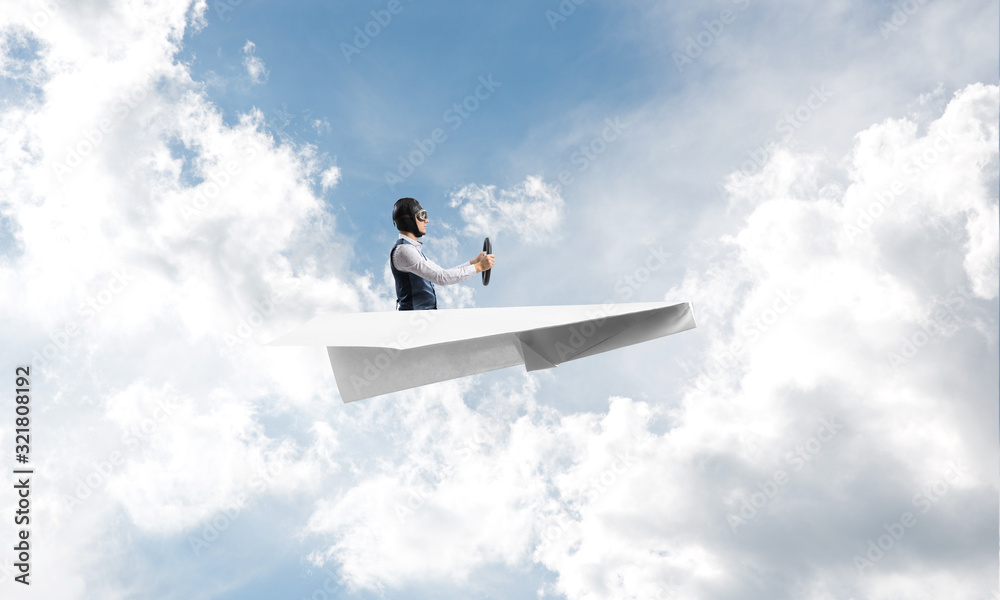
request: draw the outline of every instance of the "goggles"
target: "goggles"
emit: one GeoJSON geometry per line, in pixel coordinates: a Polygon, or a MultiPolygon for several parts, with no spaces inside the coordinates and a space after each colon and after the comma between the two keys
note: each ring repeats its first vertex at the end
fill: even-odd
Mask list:
{"type": "Polygon", "coordinates": [[[414,215],[417,220],[424,222],[428,221],[428,214],[425,209],[421,209],[414,215]]]}

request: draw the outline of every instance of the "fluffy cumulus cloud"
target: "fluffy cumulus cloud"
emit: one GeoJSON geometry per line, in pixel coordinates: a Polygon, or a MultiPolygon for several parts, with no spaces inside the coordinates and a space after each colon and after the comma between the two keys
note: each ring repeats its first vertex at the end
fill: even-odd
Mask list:
{"type": "MultiPolygon", "coordinates": [[[[24,93],[5,105],[0,116],[0,179],[5,191],[0,206],[9,235],[0,270],[4,330],[19,343],[4,349],[8,364],[32,362],[37,396],[49,406],[48,439],[60,441],[35,457],[38,468],[36,507],[50,516],[32,530],[40,542],[66,551],[37,555],[37,569],[62,575],[38,579],[33,588],[44,597],[116,597],[113,577],[99,584],[85,573],[108,547],[93,545],[95,536],[168,535],[189,533],[235,503],[271,494],[274,471],[282,470],[282,493],[309,486],[331,440],[318,429],[297,440],[268,432],[265,423],[282,379],[293,379],[298,406],[307,407],[331,386],[321,354],[269,350],[261,345],[320,309],[360,310],[362,299],[351,277],[336,275],[343,251],[330,234],[335,224],[314,190],[335,187],[340,172],[316,156],[313,148],[277,141],[266,132],[261,112],[252,109],[228,124],[175,57],[185,28],[200,21],[205,2],[116,3],[99,12],[71,3],[26,4],[5,9],[0,25],[5,48],[18,45],[21,67],[5,61],[5,71],[18,71],[24,93]]],[[[12,540],[13,529],[6,523],[0,535],[12,540]]]]}
{"type": "MultiPolygon", "coordinates": [[[[214,390],[205,398],[183,397],[169,389],[156,389],[139,382],[107,398],[107,415],[122,431],[122,452],[131,455],[108,483],[108,490],[139,528],[153,532],[166,533],[189,529],[232,507],[238,507],[242,498],[265,491],[275,484],[295,450],[287,441],[283,446],[266,437],[252,407],[220,390],[214,390]],[[223,460],[205,460],[201,457],[227,457],[223,460]]],[[[73,505],[80,499],[70,498],[73,505]]]]}
{"type": "Polygon", "coordinates": [[[330,559],[341,565],[344,576],[355,587],[401,586],[411,582],[466,581],[476,569],[492,562],[518,568],[530,563],[538,544],[557,544],[573,524],[574,515],[601,499],[617,477],[631,467],[637,447],[643,442],[642,419],[650,410],[625,399],[614,399],[610,415],[583,414],[563,417],[558,412],[535,402],[538,383],[528,376],[504,390],[494,389],[475,411],[461,400],[469,384],[436,385],[434,395],[412,396],[389,409],[385,422],[398,439],[393,458],[336,498],[320,503],[308,526],[309,533],[333,537],[337,542],[312,557],[318,564],[330,559]],[[439,548],[440,552],[425,553],[427,547],[439,548]]]}
{"type": "Polygon", "coordinates": [[[495,185],[482,186],[470,184],[451,194],[451,207],[460,207],[461,218],[466,222],[465,233],[472,235],[494,235],[509,232],[519,239],[531,243],[545,243],[559,234],[562,217],[563,200],[557,186],[546,184],[541,177],[528,176],[523,182],[508,189],[497,190],[495,185]]]}
{"type": "MultiPolygon", "coordinates": [[[[690,249],[688,275],[668,296],[691,300],[698,312],[700,354],[687,360],[688,382],[680,393],[641,399],[611,397],[604,411],[563,413],[541,399],[547,374],[449,382],[335,410],[335,386],[322,353],[261,345],[321,311],[356,311],[392,305],[372,276],[351,274],[321,195],[337,187],[341,171],[311,147],[273,138],[257,109],[225,118],[175,57],[186,28],[201,25],[206,2],[110,3],[104,12],[67,2],[10,5],[0,16],[1,71],[19,86],[0,112],[0,225],[6,228],[0,272],[7,364],[32,362],[45,450],[34,454],[38,552],[35,560],[37,597],[167,597],[150,592],[177,562],[172,554],[141,581],[115,568],[122,554],[179,541],[185,556],[205,556],[231,520],[280,495],[294,508],[251,522],[265,529],[286,515],[312,563],[328,565],[353,589],[398,591],[410,585],[465,586],[491,565],[516,573],[535,568],[552,574],[539,597],[594,598],[988,598],[995,588],[998,250],[998,87],[979,83],[957,90],[945,108],[927,119],[890,118],[862,130],[842,162],[779,148],[758,171],[736,173],[726,182],[734,230],[690,249]]],[[[563,201],[555,187],[530,176],[510,189],[470,185],[452,194],[469,234],[504,234],[535,244],[560,235],[563,201]]],[[[262,81],[267,72],[250,43],[244,50],[250,76],[262,81]]],[[[461,290],[447,301],[461,307],[472,300],[461,290]]],[[[3,521],[0,539],[14,539],[12,523],[3,521]]],[[[1,428],[0,443],[12,447],[11,430],[1,428]]],[[[242,564],[227,585],[249,576],[242,564]]]]}
{"type": "Polygon", "coordinates": [[[439,401],[413,398],[399,409],[398,449],[390,461],[361,476],[355,486],[318,506],[308,530],[333,541],[312,559],[340,563],[347,581],[360,588],[464,580],[488,564],[544,566],[556,576],[539,594],[571,598],[894,598],[989,597],[995,586],[995,445],[997,357],[997,87],[976,84],[957,91],[945,110],[928,123],[890,118],[859,133],[845,163],[827,166],[822,158],[782,149],[754,174],[736,174],[727,182],[733,210],[746,214],[738,230],[691,253],[705,268],[695,268],[673,293],[695,302],[704,345],[679,404],[662,404],[612,397],[607,413],[565,415],[536,403],[537,382],[529,377],[517,393],[496,391],[474,411],[461,402],[455,389],[438,387],[439,401]]]}
{"type": "Polygon", "coordinates": [[[756,174],[731,178],[728,189],[734,203],[750,206],[743,229],[725,240],[709,276],[693,273],[678,291],[697,306],[707,350],[678,411],[678,426],[656,440],[638,460],[629,509],[616,511],[615,519],[595,519],[577,551],[552,556],[548,564],[560,574],[559,589],[574,598],[713,598],[838,597],[889,598],[988,597],[997,568],[988,551],[997,489],[990,462],[995,416],[997,244],[997,86],[974,85],[958,91],[942,116],[929,124],[890,119],[858,134],[843,180],[823,181],[821,159],[781,150],[756,174]]]}

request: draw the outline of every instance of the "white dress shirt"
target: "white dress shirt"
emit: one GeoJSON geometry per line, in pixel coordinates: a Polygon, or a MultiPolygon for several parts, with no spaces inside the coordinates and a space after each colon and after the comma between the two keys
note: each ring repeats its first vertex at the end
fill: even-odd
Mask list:
{"type": "Polygon", "coordinates": [[[401,233],[399,237],[407,242],[396,247],[392,255],[395,268],[403,272],[413,273],[438,285],[449,285],[466,281],[476,274],[475,266],[467,262],[450,269],[444,269],[435,263],[423,257],[421,253],[422,243],[411,239],[401,233]]]}

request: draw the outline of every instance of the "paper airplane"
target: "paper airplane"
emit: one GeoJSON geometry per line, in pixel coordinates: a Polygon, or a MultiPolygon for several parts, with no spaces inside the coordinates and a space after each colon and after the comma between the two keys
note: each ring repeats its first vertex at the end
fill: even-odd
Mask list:
{"type": "Polygon", "coordinates": [[[673,304],[653,303],[454,309],[321,315],[269,345],[286,346],[326,346],[339,391],[344,403],[438,382],[523,364],[528,371],[552,368],[562,363],[696,328],[690,303],[673,304]]]}

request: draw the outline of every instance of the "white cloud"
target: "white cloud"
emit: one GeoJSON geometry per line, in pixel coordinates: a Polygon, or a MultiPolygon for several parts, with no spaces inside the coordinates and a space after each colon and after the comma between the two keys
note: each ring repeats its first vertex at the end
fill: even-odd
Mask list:
{"type": "MultiPolygon", "coordinates": [[[[996,299],[996,293],[982,293],[981,275],[964,267],[973,252],[994,258],[989,277],[996,278],[997,235],[994,221],[988,243],[969,245],[969,226],[996,211],[996,198],[989,197],[997,154],[997,86],[974,85],[959,91],[942,116],[917,137],[915,124],[891,120],[860,133],[849,167],[851,184],[845,191],[819,182],[819,159],[785,151],[777,154],[757,175],[730,180],[730,194],[754,207],[740,233],[723,242],[739,251],[734,257],[721,249],[712,280],[694,272],[679,292],[720,320],[700,319],[708,347],[704,369],[684,399],[681,425],[654,442],[623,495],[634,503],[612,521],[597,518],[576,553],[556,555],[545,563],[560,573],[560,589],[573,598],[653,596],[661,587],[680,597],[833,597],[847,586],[856,597],[880,597],[900,577],[916,582],[908,597],[934,599],[959,582],[933,557],[941,543],[956,551],[962,539],[942,532],[984,518],[992,510],[981,501],[996,491],[987,457],[992,437],[974,416],[991,402],[980,367],[983,343],[995,346],[996,307],[976,298],[996,299]],[[883,534],[881,526],[909,509],[930,537],[910,538],[859,578],[852,557],[866,552],[865,541],[883,534]],[[734,535],[727,521],[780,467],[792,480],[734,535]],[[947,503],[924,515],[911,500],[916,492],[946,474],[951,464],[968,465],[947,503]],[[826,411],[844,426],[810,463],[788,462],[788,455],[814,437],[826,411]],[[857,216],[897,179],[908,191],[859,232],[857,216]],[[888,358],[940,313],[948,322],[900,366],[888,358]],[[746,292],[717,299],[715,278],[744,284],[746,292]],[[959,399],[947,392],[950,382],[964,379],[980,382],[959,399]],[[788,569],[795,569],[800,592],[772,583],[788,569]],[[945,130],[953,136],[934,162],[928,149],[945,130]],[[906,174],[916,157],[926,157],[926,169],[913,177],[906,174]],[[753,571],[767,574],[759,589],[751,583],[753,571]],[[912,243],[930,246],[914,261],[912,243]],[[850,509],[837,499],[850,496],[850,509]]],[[[988,595],[989,588],[966,580],[963,595],[988,595]]]]}
{"type": "Polygon", "coordinates": [[[533,451],[525,452],[526,447],[545,442],[532,422],[539,411],[532,408],[532,417],[522,419],[512,432],[506,432],[505,420],[530,403],[535,384],[527,378],[520,393],[493,405],[498,412],[495,416],[472,411],[462,402],[461,391],[468,388],[467,381],[435,385],[425,394],[410,394],[390,405],[381,402],[377,409],[400,436],[394,457],[398,461],[366,476],[337,498],[320,503],[309,524],[309,533],[331,535],[337,540],[328,550],[314,554],[314,561],[337,560],[352,587],[373,588],[382,585],[398,586],[415,581],[459,580],[468,577],[472,570],[488,561],[513,565],[526,560],[533,536],[535,502],[543,496],[544,480],[526,477],[537,460],[533,451]],[[426,547],[437,547],[439,551],[428,553],[426,547]],[[515,438],[528,445],[513,444],[515,438]]]}
{"type": "Polygon", "coordinates": [[[451,207],[460,207],[461,218],[466,222],[465,233],[472,235],[495,235],[505,232],[510,232],[520,239],[530,243],[541,243],[550,242],[560,234],[559,230],[562,219],[562,208],[564,203],[557,186],[546,184],[541,177],[529,176],[523,182],[509,189],[497,190],[495,185],[482,186],[470,184],[451,194],[451,207]]]}
{"type": "Polygon", "coordinates": [[[975,85],[959,90],[938,119],[922,125],[891,119],[860,132],[846,167],[848,186],[824,180],[824,159],[783,149],[753,175],[733,177],[728,188],[734,200],[751,208],[737,232],[716,241],[717,252],[708,264],[697,264],[673,295],[694,301],[705,351],[678,406],[613,398],[606,414],[562,415],[535,402],[538,383],[531,375],[514,395],[496,390],[473,412],[461,400],[464,383],[376,408],[392,410],[400,445],[387,462],[361,475],[356,485],[316,509],[308,530],[334,540],[314,561],[334,560],[350,583],[362,589],[430,582],[458,584],[489,565],[538,562],[558,577],[543,593],[575,599],[656,598],[894,597],[904,580],[909,598],[990,595],[996,559],[980,552],[995,520],[995,453],[996,305],[997,235],[992,181],[996,178],[998,87],[975,85]],[[908,511],[916,523],[869,565],[855,562],[908,511]],[[858,218],[896,180],[907,190],[869,222],[858,218]],[[928,150],[942,132],[951,136],[934,161],[928,150]],[[927,159],[924,170],[912,171],[914,159],[927,159]],[[653,432],[653,422],[670,424],[661,434],[653,432]]]}
{"type": "MultiPolygon", "coordinates": [[[[360,310],[361,296],[346,268],[334,221],[312,189],[316,179],[335,185],[335,171],[321,167],[313,149],[271,139],[259,111],[241,114],[229,125],[175,57],[188,19],[198,19],[206,3],[163,2],[80,12],[72,3],[49,3],[45,27],[24,29],[28,5],[0,16],[0,30],[33,36],[40,49],[25,79],[38,95],[5,106],[0,121],[0,179],[5,187],[2,208],[16,241],[0,265],[4,327],[17,342],[4,347],[9,363],[32,361],[39,398],[48,398],[44,426],[53,444],[38,454],[39,464],[37,510],[51,516],[33,525],[32,535],[64,549],[35,564],[61,577],[36,579],[32,586],[43,597],[121,597],[129,585],[93,565],[122,550],[121,540],[198,532],[241,497],[252,504],[262,496],[312,490],[323,474],[336,473],[336,436],[319,424],[304,437],[268,431],[268,423],[288,409],[322,413],[334,384],[323,354],[261,345],[323,309],[360,310]],[[282,465],[281,486],[261,476],[282,465]],[[160,402],[174,406],[164,419],[160,402]]],[[[247,44],[248,69],[263,67],[247,44]]],[[[11,539],[14,529],[3,524],[0,535],[11,539]]]]}
{"type": "Polygon", "coordinates": [[[153,390],[140,382],[107,399],[107,415],[121,428],[125,463],[108,483],[108,492],[117,500],[140,529],[169,533],[188,529],[228,508],[241,505],[239,498],[262,493],[278,483],[280,474],[291,460],[291,447],[281,447],[264,436],[252,407],[220,390],[200,399],[171,394],[168,390],[153,390]]]}
{"type": "Polygon", "coordinates": [[[256,45],[248,39],[242,50],[244,55],[243,63],[246,69],[252,83],[259,84],[266,82],[269,72],[264,63],[255,53],[256,45]]]}
{"type": "MultiPolygon", "coordinates": [[[[386,309],[392,298],[344,266],[350,256],[313,185],[328,189],[337,178],[311,148],[271,139],[256,110],[227,123],[175,57],[188,22],[202,22],[205,2],[116,3],[103,12],[62,4],[13,4],[0,14],[0,29],[38,38],[41,50],[31,64],[2,63],[40,94],[5,106],[0,122],[0,183],[16,246],[0,262],[0,296],[9,365],[33,356],[40,400],[37,504],[38,573],[36,594],[59,598],[148,596],[142,577],[109,577],[108,565],[138,546],[200,531],[245,492],[253,502],[288,493],[298,506],[320,497],[307,528],[317,561],[331,561],[353,585],[460,582],[488,564],[520,569],[535,563],[557,574],[551,593],[576,598],[681,597],[704,598],[989,596],[996,555],[983,556],[995,518],[997,167],[997,87],[976,84],[961,90],[935,120],[889,119],[859,133],[838,183],[823,178],[841,165],[785,148],[758,173],[730,180],[734,213],[748,213],[731,234],[710,240],[710,258],[693,257],[688,278],[672,294],[695,302],[704,349],[681,404],[613,398],[606,412],[563,415],[535,400],[549,374],[526,377],[480,398],[474,378],[331,411],[339,400],[323,353],[260,345],[320,310],[386,309]],[[853,559],[906,509],[917,515],[916,526],[859,578],[853,559]],[[788,484],[734,535],[728,518],[780,468],[790,472],[788,484]],[[844,427],[797,471],[786,455],[806,446],[830,414],[844,427]],[[936,490],[954,463],[964,468],[925,514],[913,503],[914,494],[936,490]],[[907,189],[879,209],[872,206],[896,181],[907,189]],[[260,476],[288,458],[279,486],[260,476]],[[392,448],[375,458],[378,435],[392,448]],[[44,25],[22,26],[44,10],[44,25]],[[300,436],[287,417],[308,423],[300,436]]],[[[509,233],[533,244],[561,234],[563,200],[554,188],[531,176],[508,190],[471,185],[453,195],[469,234],[509,233]]],[[[267,75],[251,43],[245,54],[267,75]]],[[[5,520],[0,538],[13,540],[13,527],[5,520]]],[[[10,428],[0,428],[0,442],[12,443],[10,428]]]]}
{"type": "Polygon", "coordinates": [[[340,180],[342,176],[340,168],[334,165],[324,171],[321,176],[321,186],[324,191],[331,188],[335,187],[340,180]]]}

